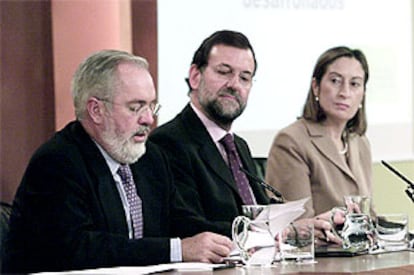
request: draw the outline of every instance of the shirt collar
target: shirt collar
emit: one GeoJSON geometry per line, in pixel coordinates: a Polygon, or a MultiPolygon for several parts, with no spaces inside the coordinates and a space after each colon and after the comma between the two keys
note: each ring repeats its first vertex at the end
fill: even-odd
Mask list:
{"type": "Polygon", "coordinates": [[[96,141],[94,141],[98,148],[102,154],[113,176],[117,175],[117,172],[121,164],[112,158],[96,141]]]}
{"type": "Polygon", "coordinates": [[[228,132],[224,130],[220,127],[213,121],[208,118],[204,113],[197,108],[194,104],[190,102],[190,105],[193,110],[206,128],[209,134],[212,138],[215,143],[217,143],[228,133],[232,134],[231,130],[228,132]]]}

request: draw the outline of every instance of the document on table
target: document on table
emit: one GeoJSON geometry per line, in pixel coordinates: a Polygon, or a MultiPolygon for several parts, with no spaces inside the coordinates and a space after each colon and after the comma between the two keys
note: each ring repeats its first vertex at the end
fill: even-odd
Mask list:
{"type": "MultiPolygon", "coordinates": [[[[263,223],[266,227],[265,230],[261,230],[255,231],[251,229],[248,233],[243,246],[247,249],[254,247],[261,247],[262,249],[261,253],[267,253],[274,254],[275,238],[276,235],[287,227],[290,223],[294,221],[306,211],[304,205],[310,198],[305,198],[299,200],[287,202],[282,204],[272,204],[265,208],[251,223],[251,224],[256,226],[256,228],[263,227],[263,223]],[[271,234],[263,234],[263,232],[269,230],[271,234]]],[[[225,260],[229,262],[241,262],[240,251],[236,248],[225,260]]],[[[268,255],[259,255],[265,258],[268,255]]]]}
{"type": "Polygon", "coordinates": [[[178,271],[182,272],[189,271],[193,272],[196,271],[211,271],[224,268],[231,267],[225,264],[213,264],[194,262],[186,262],[184,263],[178,263],[164,264],[145,266],[127,266],[104,268],[90,269],[69,271],[59,272],[49,272],[35,273],[43,275],[62,274],[78,275],[84,274],[128,274],[141,275],[150,274],[169,271],[178,271]]]}
{"type": "Polygon", "coordinates": [[[282,204],[273,204],[269,205],[269,213],[262,212],[255,220],[256,221],[264,220],[269,219],[269,228],[273,236],[280,232],[285,228],[292,222],[302,215],[305,211],[305,206],[304,208],[305,203],[309,200],[309,197],[294,201],[287,202],[282,204]]]}

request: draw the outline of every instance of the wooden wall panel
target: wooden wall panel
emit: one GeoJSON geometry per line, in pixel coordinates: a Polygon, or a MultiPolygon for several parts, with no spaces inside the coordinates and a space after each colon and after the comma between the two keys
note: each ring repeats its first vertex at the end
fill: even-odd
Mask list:
{"type": "Polygon", "coordinates": [[[54,54],[55,104],[56,114],[55,121],[56,129],[59,130],[65,126],[69,121],[75,119],[72,95],[71,94],[71,81],[74,73],[80,63],[88,56],[94,52],[104,49],[118,49],[131,51],[130,6],[129,0],[112,0],[108,1],[96,0],[83,0],[79,1],[69,0],[52,0],[52,7],[53,44],[54,54]]]}
{"type": "Polygon", "coordinates": [[[133,53],[146,58],[150,64],[150,71],[154,79],[155,85],[157,87],[158,58],[157,39],[157,1],[153,0],[131,0],[132,22],[132,49],[133,53]]]}
{"type": "Polygon", "coordinates": [[[53,70],[51,32],[51,16],[50,1],[3,1],[0,4],[1,45],[0,82],[0,180],[1,187],[0,196],[1,201],[11,202],[28,161],[34,150],[54,132],[54,120],[53,70]]]}
{"type": "MultiPolygon", "coordinates": [[[[150,72],[153,78],[155,86],[158,91],[158,55],[157,24],[157,0],[131,0],[132,34],[132,53],[146,58],[149,63],[150,68],[150,72]]],[[[156,127],[158,123],[156,119],[152,127],[156,127]]]]}

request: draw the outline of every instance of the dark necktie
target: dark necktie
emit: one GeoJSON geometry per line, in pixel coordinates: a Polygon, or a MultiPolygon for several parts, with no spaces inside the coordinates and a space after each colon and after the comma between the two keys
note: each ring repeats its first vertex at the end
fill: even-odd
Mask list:
{"type": "Polygon", "coordinates": [[[231,169],[233,176],[238,188],[241,197],[245,205],[250,205],[255,204],[255,199],[254,201],[253,195],[250,189],[249,182],[246,176],[240,169],[242,165],[241,161],[236,148],[232,134],[228,134],[222,138],[220,142],[224,147],[226,151],[228,159],[228,163],[231,169]]]}
{"type": "Polygon", "coordinates": [[[121,165],[118,170],[118,173],[121,178],[122,182],[127,198],[129,206],[130,214],[132,222],[134,237],[136,239],[142,238],[143,232],[142,204],[142,202],[140,198],[137,194],[136,188],[129,165],[121,165]]]}

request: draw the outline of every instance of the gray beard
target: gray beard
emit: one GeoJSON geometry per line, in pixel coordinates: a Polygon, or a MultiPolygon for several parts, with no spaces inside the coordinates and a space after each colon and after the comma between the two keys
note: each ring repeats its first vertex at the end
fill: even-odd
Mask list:
{"type": "Polygon", "coordinates": [[[131,164],[136,162],[141,156],[145,154],[146,150],[145,142],[136,144],[129,139],[125,139],[118,136],[111,129],[103,131],[102,138],[106,145],[109,155],[114,159],[120,163],[127,164],[131,164]]]}

